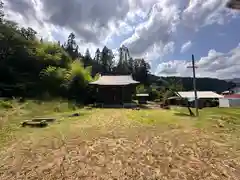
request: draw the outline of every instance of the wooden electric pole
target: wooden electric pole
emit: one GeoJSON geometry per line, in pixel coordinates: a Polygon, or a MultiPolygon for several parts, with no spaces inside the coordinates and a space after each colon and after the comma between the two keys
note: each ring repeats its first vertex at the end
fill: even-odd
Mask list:
{"type": "Polygon", "coordinates": [[[187,68],[192,68],[193,72],[193,87],[194,91],[195,101],[196,114],[197,118],[199,116],[198,105],[197,89],[196,86],[196,75],[195,70],[197,67],[196,65],[195,67],[195,62],[194,55],[192,55],[192,66],[188,66],[187,68]]]}

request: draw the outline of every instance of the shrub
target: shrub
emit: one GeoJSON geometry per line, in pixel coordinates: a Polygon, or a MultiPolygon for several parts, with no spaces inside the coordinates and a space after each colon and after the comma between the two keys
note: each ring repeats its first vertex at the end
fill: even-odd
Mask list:
{"type": "Polygon", "coordinates": [[[0,100],[0,107],[3,108],[8,109],[13,108],[13,106],[11,102],[10,101],[6,101],[0,100]]]}

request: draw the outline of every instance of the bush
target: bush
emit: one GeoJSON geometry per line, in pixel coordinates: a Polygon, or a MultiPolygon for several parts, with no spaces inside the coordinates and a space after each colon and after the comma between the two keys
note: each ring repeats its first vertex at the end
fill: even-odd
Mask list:
{"type": "Polygon", "coordinates": [[[40,78],[41,78],[44,89],[45,92],[49,92],[50,95],[62,95],[63,93],[66,89],[65,85],[66,83],[66,78],[68,73],[67,69],[57,67],[49,66],[46,69],[42,70],[40,74],[40,78]]]}
{"type": "Polygon", "coordinates": [[[87,67],[85,70],[83,66],[79,61],[75,61],[71,64],[71,68],[70,70],[67,78],[68,84],[68,94],[70,99],[74,99],[82,102],[88,98],[88,91],[87,93],[88,84],[91,80],[92,82],[91,71],[91,67],[87,67]]]}
{"type": "Polygon", "coordinates": [[[161,93],[157,90],[153,88],[151,89],[150,90],[149,96],[150,100],[154,101],[154,100],[162,98],[161,97],[161,93]]]}
{"type": "Polygon", "coordinates": [[[10,101],[6,101],[0,100],[0,107],[2,108],[9,109],[13,108],[13,106],[11,102],[10,101]]]}
{"type": "Polygon", "coordinates": [[[137,86],[136,90],[137,94],[141,94],[148,93],[148,91],[143,84],[139,84],[141,85],[137,86]]]}

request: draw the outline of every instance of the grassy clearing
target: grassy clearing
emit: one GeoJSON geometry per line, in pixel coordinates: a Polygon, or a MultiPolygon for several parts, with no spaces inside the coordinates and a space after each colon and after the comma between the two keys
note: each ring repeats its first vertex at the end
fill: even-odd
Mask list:
{"type": "MultiPolygon", "coordinates": [[[[4,146],[5,144],[16,140],[17,137],[24,136],[27,134],[35,134],[39,131],[40,132],[44,132],[50,130],[51,128],[38,129],[26,128],[22,128],[20,124],[22,121],[37,117],[56,117],[58,120],[58,125],[62,119],[63,120],[65,116],[76,111],[77,107],[70,103],[61,100],[53,102],[30,101],[23,103],[18,103],[16,99],[11,101],[0,101],[0,130],[1,128],[0,135],[0,148],[4,146]]],[[[63,121],[59,127],[59,128],[64,127],[63,124],[68,121],[63,121]]],[[[85,114],[85,112],[83,113],[80,114],[85,114]]]]}
{"type": "MultiPolygon", "coordinates": [[[[201,110],[199,119],[190,117],[185,114],[186,110],[181,108],[169,110],[144,110],[108,109],[91,109],[93,110],[81,109],[73,110],[64,103],[58,103],[59,108],[58,112],[54,112],[55,103],[48,102],[45,105],[29,104],[13,115],[9,116],[3,127],[10,127],[9,131],[3,130],[2,134],[11,132],[13,141],[9,141],[2,149],[0,153],[0,179],[44,179],[48,180],[61,179],[181,179],[238,179],[240,175],[240,150],[239,139],[240,129],[236,127],[240,124],[239,110],[235,109],[222,109],[214,108],[201,110]],[[57,122],[44,129],[19,128],[18,125],[20,119],[41,115],[42,111],[46,116],[55,116],[59,117],[57,122]],[[63,115],[76,111],[83,116],[70,118],[63,115]]],[[[8,109],[3,111],[14,111],[8,109]]]]}

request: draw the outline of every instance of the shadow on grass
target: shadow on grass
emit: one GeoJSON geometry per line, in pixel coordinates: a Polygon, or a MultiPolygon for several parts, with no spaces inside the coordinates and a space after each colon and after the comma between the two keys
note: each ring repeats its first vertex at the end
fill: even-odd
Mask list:
{"type": "Polygon", "coordinates": [[[147,104],[140,104],[137,106],[141,109],[152,109],[148,106],[147,105],[147,104]]]}
{"type": "Polygon", "coordinates": [[[94,108],[98,108],[113,109],[123,109],[121,108],[128,109],[136,108],[139,106],[135,103],[125,103],[124,105],[122,104],[105,104],[99,103],[92,106],[94,108]]]}
{"type": "Polygon", "coordinates": [[[176,113],[173,114],[177,116],[188,117],[192,117],[190,114],[181,112],[178,112],[176,113]]]}

